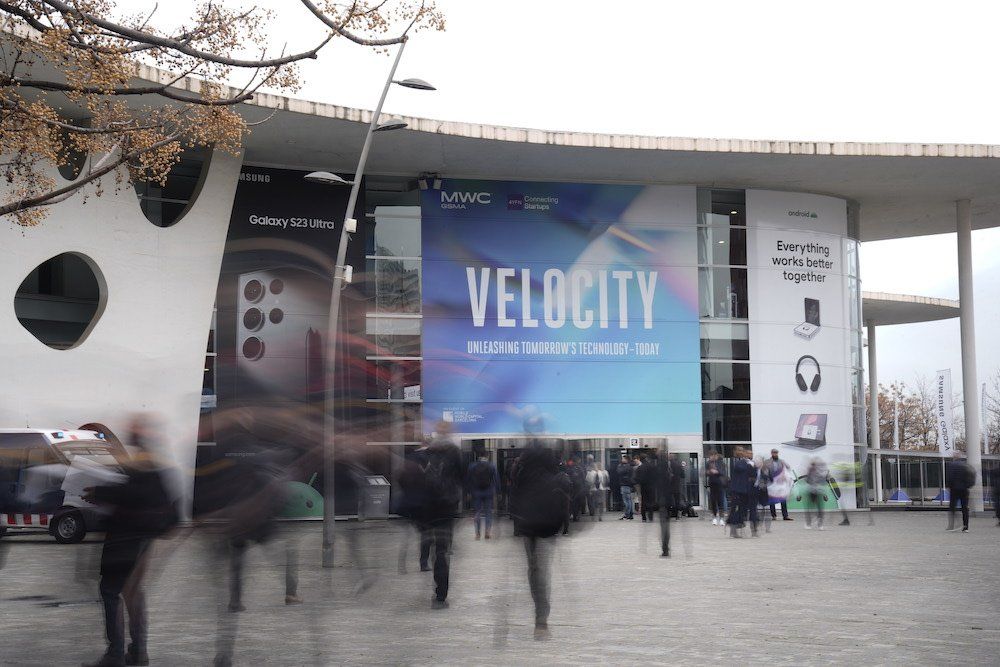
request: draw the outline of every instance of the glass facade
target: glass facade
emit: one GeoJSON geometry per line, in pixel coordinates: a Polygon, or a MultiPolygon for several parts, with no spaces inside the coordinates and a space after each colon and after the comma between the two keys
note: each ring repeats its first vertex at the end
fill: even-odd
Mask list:
{"type": "Polygon", "coordinates": [[[384,177],[367,177],[365,181],[366,223],[363,227],[366,263],[364,280],[366,307],[364,334],[368,342],[366,360],[366,402],[369,408],[371,432],[380,445],[386,445],[391,453],[390,461],[379,467],[387,472],[401,460],[406,447],[420,442],[422,437],[421,404],[421,335],[422,327],[421,304],[421,225],[418,184],[415,179],[384,177]]]}
{"type": "Polygon", "coordinates": [[[705,454],[715,449],[728,459],[737,445],[749,445],[751,438],[750,401],[751,397],[749,333],[748,314],[746,200],[744,191],[699,189],[697,194],[698,206],[698,255],[699,301],[701,324],[700,340],[702,381],[702,434],[705,454]]]}

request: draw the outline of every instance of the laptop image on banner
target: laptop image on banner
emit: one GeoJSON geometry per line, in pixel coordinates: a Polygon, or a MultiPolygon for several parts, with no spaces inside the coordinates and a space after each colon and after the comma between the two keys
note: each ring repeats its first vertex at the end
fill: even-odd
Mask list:
{"type": "Polygon", "coordinates": [[[801,414],[798,421],[793,440],[781,444],[807,449],[817,449],[826,446],[825,434],[827,423],[827,414],[801,414]]]}

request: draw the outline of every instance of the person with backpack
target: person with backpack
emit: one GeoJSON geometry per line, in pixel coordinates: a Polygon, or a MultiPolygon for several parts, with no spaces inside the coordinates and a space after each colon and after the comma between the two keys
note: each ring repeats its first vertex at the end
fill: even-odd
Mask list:
{"type": "Polygon", "coordinates": [[[497,469],[484,452],[468,468],[466,478],[466,486],[472,498],[474,514],[475,540],[481,540],[481,524],[485,523],[485,539],[491,539],[491,535],[493,520],[493,511],[495,496],[499,488],[499,477],[497,469]]]}
{"type": "Polygon", "coordinates": [[[550,604],[551,560],[553,548],[552,539],[559,531],[569,510],[571,484],[567,474],[560,469],[559,462],[554,453],[535,440],[519,456],[512,483],[510,503],[515,534],[523,537],[528,568],[528,581],[535,609],[535,625],[534,636],[538,641],[549,637],[548,623],[550,604]]]}
{"type": "Polygon", "coordinates": [[[117,667],[125,665],[149,665],[147,649],[148,622],[143,580],[153,540],[166,534],[175,527],[179,519],[176,495],[171,492],[171,478],[177,474],[160,460],[149,447],[154,425],[145,417],[139,416],[132,423],[132,444],[139,451],[122,467],[126,479],[120,484],[85,488],[83,500],[108,508],[110,512],[100,563],[100,595],[103,602],[107,650],[99,660],[88,664],[94,667],[117,667]],[[125,609],[128,613],[128,627],[131,641],[126,652],[125,641],[125,609]]]}
{"type": "Polygon", "coordinates": [[[961,459],[961,452],[955,451],[953,457],[946,470],[946,481],[949,491],[949,521],[947,531],[958,530],[955,526],[955,511],[958,503],[961,502],[963,527],[961,532],[968,532],[969,526],[969,491],[975,485],[976,477],[974,469],[967,463],[961,459]]]}
{"type": "Polygon", "coordinates": [[[458,447],[451,438],[451,423],[440,421],[436,427],[436,435],[426,452],[425,482],[426,504],[423,513],[426,528],[422,536],[420,557],[422,569],[428,564],[431,548],[434,552],[433,574],[435,585],[435,593],[432,602],[432,609],[443,609],[448,607],[447,599],[450,573],[448,558],[452,540],[454,524],[462,494],[461,487],[463,477],[461,469],[461,457],[458,447]]]}
{"type": "Polygon", "coordinates": [[[623,514],[620,520],[634,520],[633,493],[633,488],[634,484],[633,469],[628,455],[622,454],[621,461],[616,470],[618,479],[619,488],[623,505],[623,514]]]}
{"type": "Polygon", "coordinates": [[[599,463],[592,461],[586,477],[586,484],[589,491],[589,500],[588,500],[590,515],[593,519],[596,510],[597,521],[602,521],[605,508],[605,500],[609,485],[608,472],[601,467],[599,463]]]}

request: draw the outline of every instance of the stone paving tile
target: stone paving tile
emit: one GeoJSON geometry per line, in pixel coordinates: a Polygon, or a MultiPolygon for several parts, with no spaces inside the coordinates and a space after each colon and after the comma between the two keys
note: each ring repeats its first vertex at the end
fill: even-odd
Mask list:
{"type": "MultiPolygon", "coordinates": [[[[498,540],[473,541],[471,523],[463,520],[456,529],[449,610],[431,611],[432,577],[417,570],[415,540],[410,542],[409,574],[397,573],[398,546],[410,529],[402,522],[340,523],[336,569],[318,568],[320,525],[313,523],[284,526],[300,543],[303,563],[300,588],[306,604],[287,608],[283,603],[283,553],[278,547],[251,551],[247,563],[246,612],[238,615],[237,665],[434,664],[570,665],[643,663],[681,665],[732,664],[798,665],[807,664],[1000,664],[1000,530],[990,518],[974,518],[970,534],[945,533],[943,513],[894,513],[855,517],[852,526],[805,532],[802,521],[774,523],[772,533],[734,541],[703,518],[674,522],[674,558],[659,559],[658,525],[614,520],[574,525],[574,535],[558,539],[553,554],[551,641],[532,640],[533,613],[526,580],[523,547],[503,520],[498,540]],[[375,584],[359,594],[359,561],[375,584]]],[[[95,594],[99,542],[64,547],[44,537],[5,538],[6,564],[0,572],[0,665],[77,665],[102,651],[101,609],[95,594]]],[[[157,544],[157,566],[150,577],[151,657],[156,665],[211,665],[216,638],[221,565],[207,536],[195,534],[157,544]]]]}

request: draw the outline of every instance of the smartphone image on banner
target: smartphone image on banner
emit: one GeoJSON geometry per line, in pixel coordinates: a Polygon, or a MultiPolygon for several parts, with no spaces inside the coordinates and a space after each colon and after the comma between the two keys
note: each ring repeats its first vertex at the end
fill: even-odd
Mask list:
{"type": "Polygon", "coordinates": [[[236,393],[246,398],[281,401],[304,402],[323,391],[323,345],[326,328],[330,285],[321,278],[306,271],[290,268],[276,268],[240,274],[238,281],[236,334],[237,378],[236,393]]]}
{"type": "Polygon", "coordinates": [[[819,299],[804,298],[804,315],[805,321],[799,325],[794,330],[794,334],[807,340],[812,339],[820,329],[820,316],[819,299]]]}

